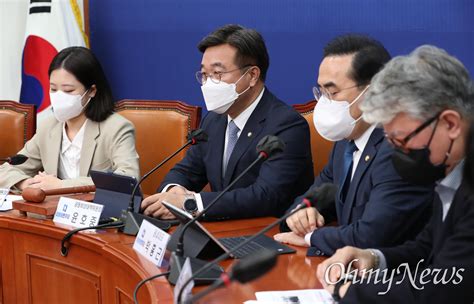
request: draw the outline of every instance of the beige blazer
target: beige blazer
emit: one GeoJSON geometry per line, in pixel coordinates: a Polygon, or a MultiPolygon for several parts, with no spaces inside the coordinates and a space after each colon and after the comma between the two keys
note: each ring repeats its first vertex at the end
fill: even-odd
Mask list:
{"type": "MultiPolygon", "coordinates": [[[[133,124],[115,112],[104,121],[99,123],[89,120],[85,129],[80,161],[80,177],[74,179],[62,180],[63,187],[69,187],[94,184],[89,176],[89,170],[110,171],[124,175],[133,176],[139,179],[139,158],[135,148],[135,130],[133,124]]],[[[58,175],[59,159],[62,137],[63,124],[53,117],[49,117],[40,124],[36,133],[18,153],[27,156],[28,160],[23,164],[15,166],[4,164],[0,166],[0,188],[11,188],[17,183],[27,178],[35,176],[40,170],[50,174],[58,175]]]]}

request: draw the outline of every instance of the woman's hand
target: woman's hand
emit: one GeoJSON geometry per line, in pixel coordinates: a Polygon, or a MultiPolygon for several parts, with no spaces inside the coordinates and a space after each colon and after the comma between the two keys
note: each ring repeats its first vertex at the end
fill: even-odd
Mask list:
{"type": "Polygon", "coordinates": [[[39,188],[43,190],[55,189],[62,188],[62,181],[54,175],[45,173],[43,172],[39,172],[36,176],[32,178],[34,182],[27,187],[38,188],[39,188]]]}

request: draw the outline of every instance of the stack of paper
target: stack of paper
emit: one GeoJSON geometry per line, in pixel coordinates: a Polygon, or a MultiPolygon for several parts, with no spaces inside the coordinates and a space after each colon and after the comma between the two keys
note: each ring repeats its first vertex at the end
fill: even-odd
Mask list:
{"type": "Polygon", "coordinates": [[[323,289],[309,289],[305,290],[279,291],[275,291],[257,292],[255,293],[257,300],[246,301],[245,304],[333,304],[334,302],[330,293],[323,289]]]}

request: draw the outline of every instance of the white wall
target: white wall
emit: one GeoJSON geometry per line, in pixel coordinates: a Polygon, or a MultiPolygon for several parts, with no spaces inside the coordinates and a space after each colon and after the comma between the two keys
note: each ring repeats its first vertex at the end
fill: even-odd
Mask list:
{"type": "MultiPolygon", "coordinates": [[[[21,64],[23,47],[25,36],[26,21],[30,0],[0,0],[0,100],[11,100],[18,101],[20,95],[21,83],[21,64]]],[[[76,0],[81,9],[82,15],[84,18],[83,5],[83,0],[76,0]]]]}
{"type": "Polygon", "coordinates": [[[13,100],[18,101],[20,93],[21,83],[21,62],[27,13],[28,13],[29,0],[0,0],[0,100],[13,100]]]}

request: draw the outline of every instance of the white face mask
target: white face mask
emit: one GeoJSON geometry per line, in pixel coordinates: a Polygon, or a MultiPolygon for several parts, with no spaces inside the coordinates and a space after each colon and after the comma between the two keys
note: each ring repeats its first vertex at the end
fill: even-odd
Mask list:
{"type": "Polygon", "coordinates": [[[348,137],[352,132],[356,124],[362,117],[355,119],[350,115],[350,108],[354,103],[358,101],[368,88],[368,86],[350,103],[347,101],[337,101],[331,100],[324,95],[321,96],[316,105],[313,114],[313,121],[316,129],[321,136],[327,140],[332,141],[338,141],[348,137]]]}
{"type": "Polygon", "coordinates": [[[218,114],[222,114],[226,112],[234,103],[236,99],[250,89],[250,86],[240,94],[236,92],[236,85],[243,77],[250,70],[248,69],[236,82],[231,84],[221,81],[217,84],[210,79],[206,79],[208,80],[201,87],[207,110],[212,111],[218,114]]]}
{"type": "Polygon", "coordinates": [[[65,122],[70,119],[79,116],[83,111],[91,99],[91,96],[83,107],[82,104],[82,98],[88,91],[81,95],[77,95],[69,94],[59,90],[55,92],[50,92],[50,96],[51,104],[53,108],[53,113],[57,120],[61,122],[65,122]]]}

